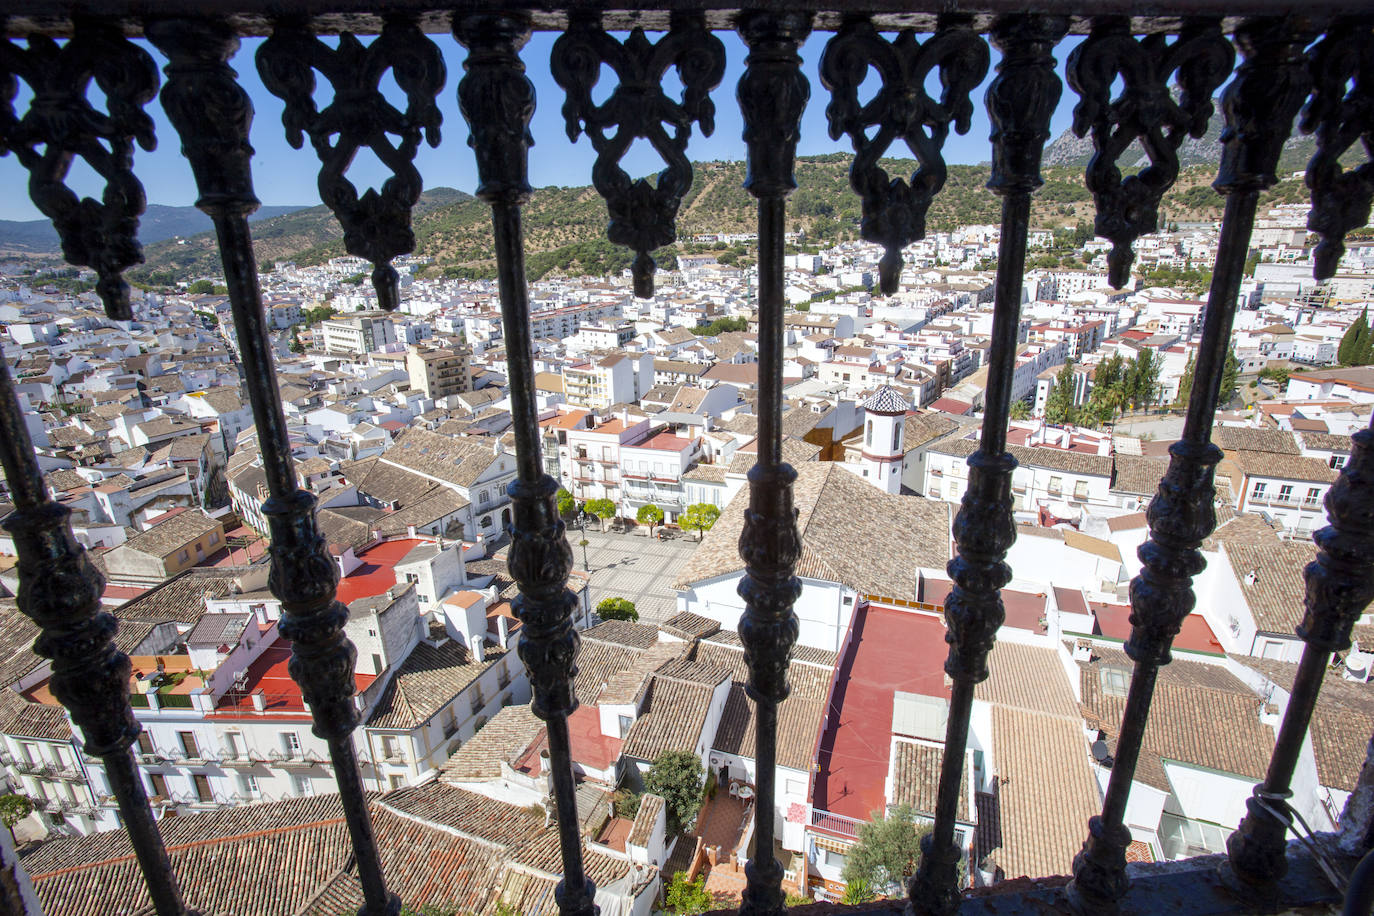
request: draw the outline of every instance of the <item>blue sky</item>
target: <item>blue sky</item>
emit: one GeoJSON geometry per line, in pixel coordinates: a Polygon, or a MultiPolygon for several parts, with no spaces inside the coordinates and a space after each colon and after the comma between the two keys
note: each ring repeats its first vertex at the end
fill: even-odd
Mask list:
{"type": "MultiPolygon", "coordinates": [[[[250,139],[255,149],[254,178],[258,197],[266,204],[317,204],[316,179],[319,163],[308,143],[299,151],[287,145],[280,121],[282,103],[263,88],[252,59],[261,40],[245,40],[233,63],[257,110],[250,139]]],[[[594,154],[585,136],[576,143],[568,141],[560,111],[564,95],[549,73],[548,60],[557,33],[536,33],[522,53],[538,96],[532,130],[536,143],[530,155],[531,183],[537,187],[589,185],[594,154]]],[[[477,183],[472,153],[466,144],[467,128],[457,109],[456,88],[466,51],[449,35],[434,35],[448,66],[447,82],[438,99],[443,118],[443,140],[437,150],[422,144],[417,161],[427,187],[448,186],[471,192],[477,183]]],[[[191,171],[179,152],[179,143],[157,101],[147,106],[156,123],[158,147],[153,153],[136,150],[135,171],[144,183],[150,204],[190,205],[196,197],[191,171]]],[[[746,50],[736,35],[720,32],[727,51],[727,70],[720,86],[711,94],[716,106],[716,129],[709,138],[694,130],[687,153],[692,160],[743,159],[742,122],[734,97],[746,50]]],[[[817,67],[828,33],[815,33],[803,48],[804,66],[813,93],[804,118],[800,155],[851,151],[847,136],[833,142],[827,134],[824,111],[829,95],[819,83],[817,67]]],[[[976,163],[989,160],[989,127],[981,102],[990,76],[975,93],[976,113],[968,135],[951,134],[945,148],[949,163],[976,163]]],[[[13,190],[0,198],[0,219],[24,220],[42,218],[26,196],[27,174],[11,155],[0,159],[0,185],[13,190]]],[[[389,173],[365,151],[355,162],[348,176],[358,185],[380,183],[389,173]]],[[[632,175],[646,174],[662,167],[657,157],[637,144],[623,162],[632,175]]],[[[79,159],[68,180],[77,192],[98,197],[102,183],[79,159]]],[[[1066,87],[1052,126],[1055,136],[1069,126],[1075,95],[1066,87]]],[[[1077,39],[1062,43],[1057,54],[1062,75],[1064,61],[1077,39]]],[[[30,94],[22,91],[16,103],[19,113],[26,108],[30,94]]],[[[595,98],[604,98],[605,76],[595,98]]]]}

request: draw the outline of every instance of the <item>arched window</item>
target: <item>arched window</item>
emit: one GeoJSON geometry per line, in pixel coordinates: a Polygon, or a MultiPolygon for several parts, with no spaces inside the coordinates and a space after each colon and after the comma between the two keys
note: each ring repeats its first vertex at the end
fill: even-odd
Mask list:
{"type": "Polygon", "coordinates": [[[865,446],[872,446],[873,434],[873,422],[871,419],[867,421],[865,446]]]}

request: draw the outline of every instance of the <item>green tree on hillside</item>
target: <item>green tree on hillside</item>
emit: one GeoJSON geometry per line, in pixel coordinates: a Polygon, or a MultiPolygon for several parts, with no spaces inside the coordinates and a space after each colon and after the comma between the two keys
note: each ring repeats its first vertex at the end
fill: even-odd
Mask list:
{"type": "Polygon", "coordinates": [[[1086,421],[1095,425],[1100,425],[1113,422],[1119,412],[1125,405],[1125,395],[1126,361],[1117,353],[1101,362],[1095,367],[1092,388],[1087,405],[1081,412],[1086,421]]]}
{"type": "Polygon", "coordinates": [[[687,880],[687,872],[677,871],[665,889],[665,906],[676,916],[696,916],[712,908],[714,904],[712,896],[705,888],[705,876],[702,875],[692,881],[687,880]]]}

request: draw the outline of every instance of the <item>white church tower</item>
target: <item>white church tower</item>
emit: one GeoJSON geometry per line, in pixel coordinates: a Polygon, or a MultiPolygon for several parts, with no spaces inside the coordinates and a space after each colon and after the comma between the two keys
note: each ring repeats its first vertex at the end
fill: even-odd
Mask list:
{"type": "Polygon", "coordinates": [[[904,453],[904,419],[911,406],[904,396],[890,386],[883,385],[863,403],[865,417],[862,456],[862,475],[869,483],[890,494],[900,493],[904,453]]]}

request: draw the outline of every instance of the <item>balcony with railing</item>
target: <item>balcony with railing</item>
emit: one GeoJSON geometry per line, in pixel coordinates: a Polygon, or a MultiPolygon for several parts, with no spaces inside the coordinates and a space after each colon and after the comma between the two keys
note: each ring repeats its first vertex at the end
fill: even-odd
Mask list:
{"type": "MultiPolygon", "coordinates": [[[[345,248],[371,262],[380,305],[400,304],[395,258],[414,249],[410,218],[422,186],[413,160],[422,136],[437,143],[443,60],[435,42],[457,41],[468,51],[457,95],[469,135],[452,154],[476,156],[479,198],[491,207],[517,465],[510,564],[522,592],[514,603],[537,716],[544,720],[563,877],[556,896],[562,916],[592,916],[596,892],[583,861],[568,719],[575,708],[572,555],[541,456],[522,224],[535,97],[520,54],[533,29],[561,32],[551,54],[570,135],[586,132],[599,156],[592,180],[610,208],[609,239],[632,248],[634,294],[653,295],[655,250],[674,238],[676,211],[693,178],[687,148],[693,124],[709,134],[726,58],[720,34],[737,33],[748,53],[735,95],[743,115],[749,191],[757,205],[758,457],[750,476],[741,628],[755,713],[758,811],[775,810],[778,706],[786,696],[801,545],[793,511],[793,469],[782,460],[785,200],[794,189],[795,146],[815,75],[803,71],[800,45],[825,42],[820,75],[831,132],[854,143],[851,184],[863,200],[862,237],[887,249],[878,269],[883,294],[897,291],[904,245],[923,237],[926,210],[945,182],[944,140],[969,128],[975,89],[999,54],[985,103],[990,123],[991,188],[1003,201],[984,416],[954,531],[953,589],[944,606],[950,700],[934,820],[908,888],[908,913],[1217,913],[1330,910],[1341,898],[1368,913],[1371,887],[1374,799],[1358,791],[1341,819],[1343,835],[1288,840],[1300,827],[1287,800],[1329,659],[1350,647],[1352,628],[1374,592],[1374,432],[1357,432],[1351,459],[1325,501],[1331,525],[1316,535],[1318,559],[1306,569],[1305,647],[1271,760],[1225,853],[1148,866],[1127,866],[1127,807],[1157,678],[1190,609],[1202,542],[1215,528],[1213,476],[1222,454],[1210,439],[1256,209],[1293,129],[1315,134],[1318,149],[1307,170],[1317,277],[1332,276],[1347,233],[1367,223],[1374,172],[1341,164],[1368,152],[1374,108],[1374,39],[1366,9],[1333,0],[1050,3],[871,3],[821,6],[681,0],[656,4],[469,2],[456,10],[405,0],[384,4],[223,0],[190,8],[163,0],[74,4],[38,0],[6,9],[0,144],[32,173],[31,196],[60,232],[67,260],[99,272],[98,292],[111,319],[131,319],[130,291],[120,274],[142,257],[135,237],[144,199],[132,152],[155,141],[145,107],[159,97],[181,147],[215,227],[269,494],[262,511],[271,528],[273,588],[315,734],[326,740],[352,848],[351,861],[366,916],[399,912],[382,861],[351,735],[359,724],[350,646],[312,496],[297,486],[247,216],[255,209],[250,100],[229,65],[242,35],[269,35],[256,60],[270,90],[285,100],[287,128],[297,146],[308,133],[324,161],[319,187],[342,224],[345,248]],[[1136,237],[1157,230],[1160,197],[1177,178],[1179,144],[1224,118],[1217,189],[1226,200],[1184,429],[1149,511],[1150,532],[1131,591],[1130,684],[1102,810],[1086,824],[1072,876],[965,893],[956,816],[974,698],[1004,613],[1000,592],[1013,575],[1004,559],[1015,536],[1007,439],[1031,204],[1062,83],[1054,54],[1070,32],[1084,37],[1067,62],[1067,80],[1078,97],[1074,127],[1097,151],[1086,173],[1115,286],[1126,284],[1136,237]],[[359,148],[370,147],[396,175],[380,191],[359,196],[343,172],[359,148]],[[668,164],[655,182],[632,182],[618,164],[634,139],[646,139],[668,164]],[[102,201],[79,200],[62,183],[76,155],[109,183],[102,201]],[[882,158],[900,138],[920,161],[910,180],[888,178],[882,158]],[[1150,162],[1127,177],[1117,160],[1138,138],[1150,162]],[[324,112],[316,109],[315,69],[337,90],[324,112]],[[378,86],[388,70],[404,92],[403,112],[378,86]],[[169,59],[163,83],[147,50],[130,38],[144,38],[169,59]],[[605,71],[620,81],[599,103],[592,90],[605,71]],[[379,37],[368,46],[331,38],[342,30],[379,37]],[[669,99],[664,73],[672,66],[683,94],[669,99]]],[[[18,548],[19,607],[42,627],[41,649],[52,661],[51,688],[104,768],[147,886],[150,910],[164,916],[189,913],[130,748],[140,731],[128,698],[130,668],[100,601],[102,581],[45,486],[7,363],[0,361],[0,454],[15,511],[3,521],[18,548]]],[[[758,818],[741,913],[780,914],[784,901],[773,817],[758,818]]],[[[1179,827],[1183,852],[1213,848],[1179,827]]],[[[323,761],[273,755],[275,765],[312,767],[323,761]]],[[[569,389],[593,387],[569,371],[569,389]]]]}

